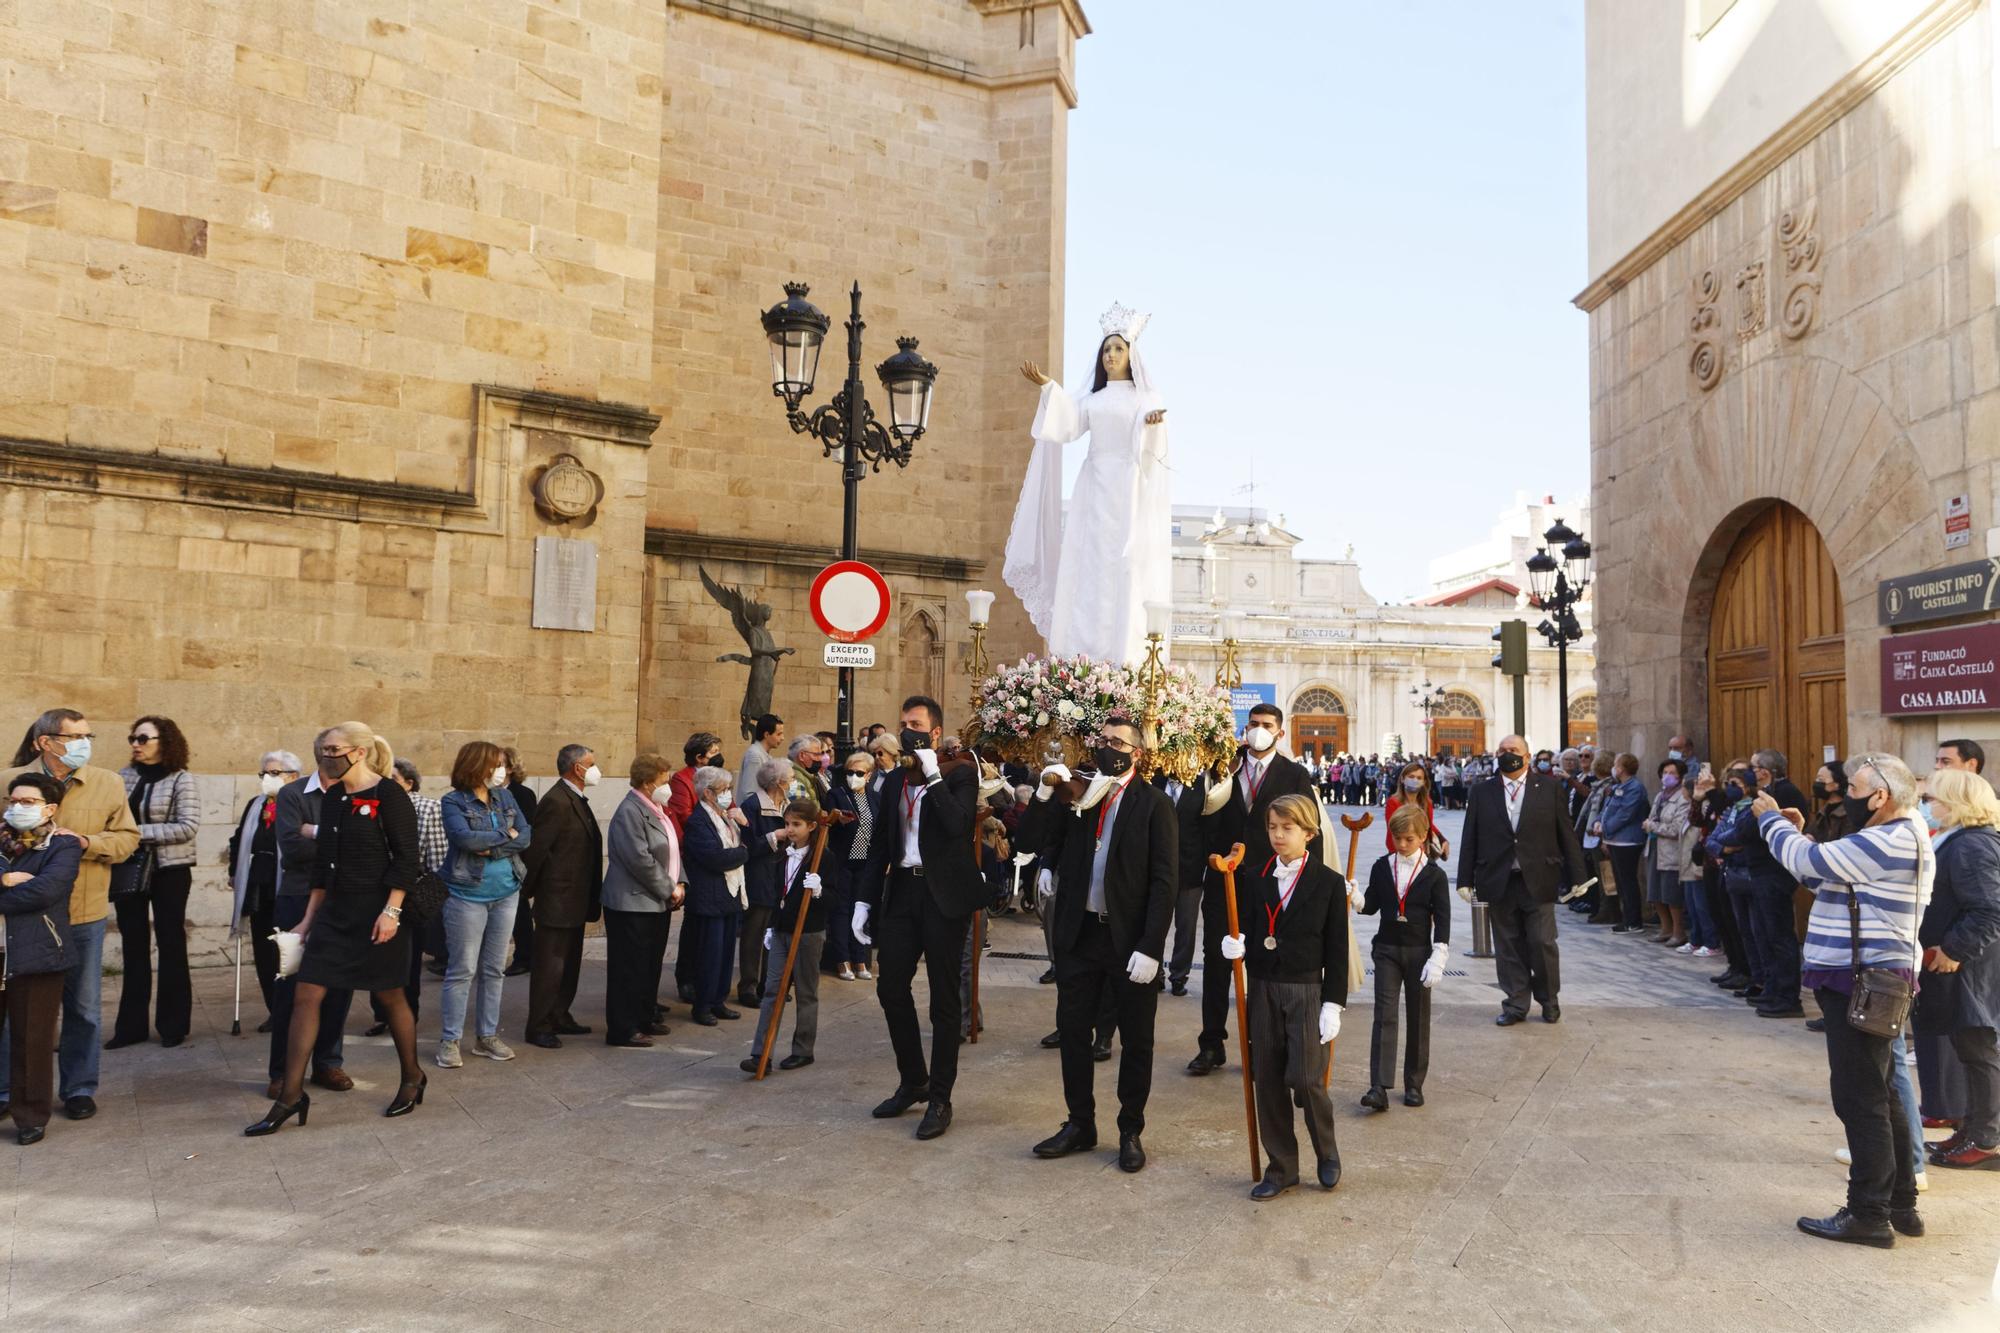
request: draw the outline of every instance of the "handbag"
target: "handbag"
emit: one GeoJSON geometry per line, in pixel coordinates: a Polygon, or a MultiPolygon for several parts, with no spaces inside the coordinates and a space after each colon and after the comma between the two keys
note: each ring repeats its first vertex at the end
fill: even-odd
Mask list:
{"type": "Polygon", "coordinates": [[[149,894],[157,859],[155,849],[142,844],[131,856],[111,867],[109,898],[114,901],[143,897],[149,894]]]}
{"type": "Polygon", "coordinates": [[[426,924],[441,917],[448,894],[448,888],[440,877],[428,869],[422,869],[418,874],[411,888],[406,892],[403,907],[404,918],[412,925],[426,924]]]}
{"type": "Polygon", "coordinates": [[[1914,997],[1912,983],[1895,972],[1879,968],[1863,968],[1861,964],[1858,901],[1850,885],[1848,896],[1854,981],[1847,1014],[1848,1025],[1868,1035],[1892,1039],[1901,1034],[1906,1026],[1914,997]]]}

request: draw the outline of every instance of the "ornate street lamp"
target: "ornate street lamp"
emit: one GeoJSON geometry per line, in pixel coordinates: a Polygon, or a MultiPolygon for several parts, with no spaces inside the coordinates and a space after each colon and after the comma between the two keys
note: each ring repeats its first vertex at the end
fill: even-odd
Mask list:
{"type": "Polygon", "coordinates": [[[1422,724],[1426,737],[1427,753],[1436,755],[1436,741],[1434,732],[1435,716],[1441,709],[1443,700],[1448,692],[1445,686],[1433,684],[1426,676],[1421,685],[1410,686],[1410,695],[1422,714],[1422,724]]]}
{"type": "Polygon", "coordinates": [[[990,610],[997,596],[990,591],[973,589],[964,593],[968,608],[968,620],[972,641],[966,669],[972,683],[970,704],[974,714],[978,711],[980,699],[980,687],[990,667],[985,641],[985,633],[990,622],[990,610]]]}
{"type": "Polygon", "coordinates": [[[1593,555],[1590,543],[1559,518],[1543,535],[1543,547],[1526,561],[1534,604],[1547,615],[1536,629],[1558,652],[1558,674],[1560,737],[1558,749],[1569,745],[1569,704],[1567,684],[1567,647],[1584,636],[1575,611],[1591,581],[1593,555]]]}
{"type": "Polygon", "coordinates": [[[1221,617],[1221,659],[1214,677],[1217,688],[1233,691],[1242,685],[1242,675],[1239,654],[1243,632],[1243,616],[1230,612],[1221,617]]]}
{"type": "MultiPolygon", "coordinates": [[[[821,351],[831,320],[810,303],[807,283],[785,283],[786,298],[760,315],[771,353],[773,393],[785,401],[787,420],[795,432],[810,435],[822,444],[823,457],[839,457],[844,487],[841,559],[858,559],[858,485],[868,471],[878,471],[885,460],[904,468],[911,461],[914,445],[927,429],[937,368],[920,355],[916,338],[898,338],[898,352],[877,366],[877,374],[889,401],[889,424],[885,427],[867,400],[862,375],[861,291],[857,281],[850,290],[851,313],[844,325],[848,336],[848,369],[843,385],[830,401],[808,412],[801,404],[813,391],[821,351]]],[[[853,668],[840,668],[835,749],[841,760],[853,750],[853,668]]]]}

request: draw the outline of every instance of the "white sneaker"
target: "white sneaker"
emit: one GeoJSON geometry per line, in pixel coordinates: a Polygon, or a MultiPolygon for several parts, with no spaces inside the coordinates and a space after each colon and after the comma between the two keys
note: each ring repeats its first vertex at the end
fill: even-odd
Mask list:
{"type": "Polygon", "coordinates": [[[1718,951],[1707,946],[1703,946],[1694,950],[1692,956],[1699,958],[1709,958],[1717,956],[1718,951]]]}
{"type": "Polygon", "coordinates": [[[1691,944],[1685,943],[1676,948],[1674,952],[1679,955],[1688,956],[1692,956],[1694,952],[1694,948],[1691,944]]]}
{"type": "Polygon", "coordinates": [[[1835,1160],[1841,1164],[1851,1166],[1852,1164],[1852,1159],[1850,1151],[1846,1147],[1842,1147],[1835,1150],[1833,1155],[1835,1160]]]}
{"type": "Polygon", "coordinates": [[[463,1063],[459,1041],[440,1040],[434,1063],[439,1067],[449,1069],[462,1067],[463,1063]]]}
{"type": "Polygon", "coordinates": [[[1920,1193],[1928,1191],[1928,1178],[1927,1171],[1916,1171],[1914,1175],[1915,1188],[1920,1193]]]}
{"type": "Polygon", "coordinates": [[[496,1061],[507,1061],[516,1058],[516,1052],[496,1035],[479,1037],[474,1050],[480,1055],[496,1061]]]}

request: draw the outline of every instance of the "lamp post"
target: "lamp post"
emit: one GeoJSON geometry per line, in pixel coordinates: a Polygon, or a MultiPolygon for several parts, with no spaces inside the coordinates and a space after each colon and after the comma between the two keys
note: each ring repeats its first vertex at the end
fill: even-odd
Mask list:
{"type": "Polygon", "coordinates": [[[1422,725],[1426,737],[1427,753],[1433,756],[1437,755],[1434,716],[1440,709],[1447,690],[1443,685],[1434,685],[1426,676],[1421,685],[1410,686],[1410,695],[1422,714],[1422,725]]]}
{"type": "MultiPolygon", "coordinates": [[[[795,433],[808,434],[822,444],[823,456],[840,459],[844,488],[841,559],[857,560],[859,484],[868,471],[878,471],[885,460],[906,468],[927,425],[937,368],[919,355],[917,338],[898,337],[898,352],[877,366],[877,375],[888,397],[889,421],[885,427],[867,400],[862,375],[861,291],[857,281],[850,290],[851,312],[844,326],[848,336],[848,367],[844,384],[831,400],[808,413],[800,404],[813,390],[821,348],[831,320],[808,301],[807,283],[785,283],[786,298],[760,315],[772,357],[773,395],[785,400],[787,419],[795,433]]],[[[842,761],[853,749],[853,667],[839,668],[836,732],[836,756],[842,761]]]]}
{"type": "Polygon", "coordinates": [[[984,641],[985,632],[990,621],[990,611],[996,595],[988,590],[967,590],[964,595],[968,606],[968,622],[972,638],[970,653],[966,665],[966,671],[971,680],[970,706],[976,716],[980,701],[980,686],[989,670],[990,665],[984,641]]]}
{"type": "Polygon", "coordinates": [[[1163,647],[1172,622],[1172,607],[1167,603],[1147,602],[1145,608],[1147,626],[1145,659],[1137,673],[1144,700],[1144,715],[1141,723],[1142,741],[1149,752],[1157,749],[1157,711],[1158,697],[1165,684],[1166,674],[1163,647]]]}
{"type": "Polygon", "coordinates": [[[1558,652],[1559,733],[1558,749],[1568,747],[1569,705],[1567,683],[1567,646],[1584,637],[1575,610],[1591,580],[1592,549],[1588,541],[1559,518],[1543,535],[1544,546],[1526,561],[1535,603],[1547,616],[1536,629],[1558,652]]]}

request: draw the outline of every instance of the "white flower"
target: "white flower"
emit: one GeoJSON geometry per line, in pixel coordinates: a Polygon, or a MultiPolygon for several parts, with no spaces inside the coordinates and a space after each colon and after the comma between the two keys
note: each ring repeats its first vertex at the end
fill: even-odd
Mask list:
{"type": "Polygon", "coordinates": [[[1047,725],[1049,720],[1049,715],[1046,710],[1036,712],[1035,723],[1038,727],[1047,725]]]}

